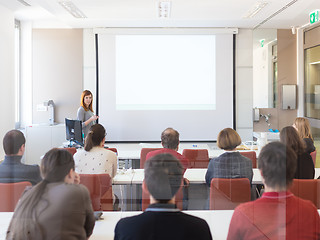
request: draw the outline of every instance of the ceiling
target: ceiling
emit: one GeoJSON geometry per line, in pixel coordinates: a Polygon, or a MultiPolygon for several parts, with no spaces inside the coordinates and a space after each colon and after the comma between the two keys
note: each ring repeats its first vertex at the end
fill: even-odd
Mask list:
{"type": "Polygon", "coordinates": [[[171,13],[169,18],[164,19],[158,17],[158,8],[159,0],[70,0],[84,13],[87,18],[75,18],[60,5],[58,0],[0,0],[0,5],[10,9],[15,12],[15,17],[20,20],[32,20],[35,27],[60,27],[85,28],[108,27],[224,27],[247,28],[290,28],[293,26],[301,26],[309,23],[309,13],[314,10],[320,8],[320,0],[213,0],[171,0],[171,13]],[[262,1],[268,3],[265,7],[252,18],[243,18],[257,3],[262,1]],[[278,14],[275,14],[288,4],[291,5],[278,14]],[[25,6],[19,1],[24,1],[32,6],[25,6]]]}

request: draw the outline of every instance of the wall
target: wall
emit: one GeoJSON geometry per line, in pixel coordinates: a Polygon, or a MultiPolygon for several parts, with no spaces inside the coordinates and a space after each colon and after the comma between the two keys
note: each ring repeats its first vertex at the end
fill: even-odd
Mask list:
{"type": "MultiPolygon", "coordinates": [[[[270,117],[271,124],[271,128],[280,130],[284,127],[292,124],[297,115],[297,110],[282,110],[281,99],[282,101],[282,85],[287,84],[297,84],[297,60],[296,35],[292,34],[291,30],[285,29],[278,29],[277,32],[278,56],[278,94],[277,107],[274,109],[267,108],[263,109],[259,109],[261,114],[266,114],[271,113],[271,119],[270,117]]],[[[260,122],[254,122],[254,131],[268,131],[268,126],[264,120],[260,118],[260,122]]],[[[296,106],[299,108],[299,105],[296,106]]]]}
{"type": "Polygon", "coordinates": [[[32,70],[33,78],[32,89],[33,123],[48,123],[49,112],[43,112],[37,111],[37,104],[41,104],[45,101],[51,99],[55,102],[55,122],[63,123],[65,118],[76,118],[77,110],[80,104],[80,98],[83,87],[83,40],[82,29],[34,29],[32,33],[32,70]]]}
{"type": "Polygon", "coordinates": [[[243,141],[252,140],[253,123],[252,122],[253,95],[253,69],[252,65],[253,61],[252,42],[253,37],[252,34],[252,30],[246,29],[240,29],[236,37],[236,129],[243,141]]]}
{"type": "Polygon", "coordinates": [[[14,73],[14,17],[13,13],[4,7],[0,6],[0,54],[0,86],[1,92],[0,97],[0,101],[2,104],[1,110],[0,125],[0,137],[1,141],[0,154],[0,160],[2,160],[4,155],[2,144],[2,139],[6,132],[14,128],[15,124],[15,103],[14,80],[15,82],[14,73]]]}

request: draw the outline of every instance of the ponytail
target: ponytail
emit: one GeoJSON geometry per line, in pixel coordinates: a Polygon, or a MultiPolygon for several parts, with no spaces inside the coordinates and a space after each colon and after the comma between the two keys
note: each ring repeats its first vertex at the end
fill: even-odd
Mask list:
{"type": "Polygon", "coordinates": [[[91,126],[90,130],[85,140],[85,144],[84,147],[85,151],[90,151],[93,147],[98,146],[100,145],[106,134],[106,131],[104,127],[100,124],[96,124],[92,126],[91,126]]]}

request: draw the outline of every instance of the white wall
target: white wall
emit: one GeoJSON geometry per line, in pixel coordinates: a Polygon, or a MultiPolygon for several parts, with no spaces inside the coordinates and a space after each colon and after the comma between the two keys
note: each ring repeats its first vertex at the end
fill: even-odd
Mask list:
{"type": "MultiPolygon", "coordinates": [[[[1,143],[4,136],[6,132],[14,128],[15,124],[15,109],[14,78],[14,16],[12,12],[5,8],[0,5],[0,70],[0,87],[1,91],[0,98],[1,105],[0,128],[0,135],[1,143]]],[[[0,159],[3,159],[4,154],[3,149],[1,144],[0,151],[0,159]]]]}
{"type": "Polygon", "coordinates": [[[240,136],[243,141],[252,140],[253,130],[253,120],[252,116],[253,106],[253,72],[252,61],[253,57],[252,48],[252,30],[246,29],[240,29],[236,37],[236,129],[240,136]]]}

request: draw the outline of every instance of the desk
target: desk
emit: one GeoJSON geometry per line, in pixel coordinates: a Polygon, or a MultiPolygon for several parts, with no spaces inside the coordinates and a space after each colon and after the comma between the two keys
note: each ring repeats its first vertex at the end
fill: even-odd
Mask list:
{"type": "MultiPolygon", "coordinates": [[[[233,210],[216,210],[212,211],[208,210],[209,211],[184,211],[185,213],[205,219],[208,223],[214,240],[225,240],[227,236],[229,226],[233,212],[233,210]]],[[[104,212],[102,216],[103,220],[96,221],[92,236],[91,235],[90,240],[114,240],[114,229],[117,222],[122,218],[135,215],[142,213],[141,211],[135,211],[133,212],[104,212]]],[[[6,235],[6,231],[12,217],[13,212],[0,212],[0,240],[4,240],[6,235]]]]}

